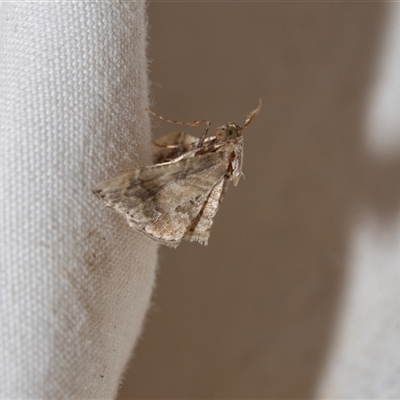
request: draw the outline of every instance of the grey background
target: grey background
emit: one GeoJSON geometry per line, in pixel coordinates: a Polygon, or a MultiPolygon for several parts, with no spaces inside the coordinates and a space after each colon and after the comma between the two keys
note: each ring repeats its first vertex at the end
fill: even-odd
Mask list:
{"type": "MultiPolygon", "coordinates": [[[[370,153],[365,145],[364,118],[378,51],[388,11],[387,5],[379,3],[155,2],[149,5],[150,32],[149,51],[153,109],[167,117],[180,120],[211,119],[214,128],[228,121],[243,122],[247,112],[255,108],[260,96],[265,104],[259,116],[245,132],[244,180],[236,188],[230,187],[215,221],[208,247],[185,242],[176,250],[161,248],[158,282],[142,338],[139,342],[120,393],[120,399],[147,398],[312,398],[329,351],[345,280],[350,236],[363,210],[367,208],[383,222],[390,220],[399,208],[399,186],[400,158],[378,158],[370,153]]],[[[174,126],[153,120],[154,136],[176,130],[174,126]]],[[[201,127],[190,131],[199,136],[201,127]]]]}

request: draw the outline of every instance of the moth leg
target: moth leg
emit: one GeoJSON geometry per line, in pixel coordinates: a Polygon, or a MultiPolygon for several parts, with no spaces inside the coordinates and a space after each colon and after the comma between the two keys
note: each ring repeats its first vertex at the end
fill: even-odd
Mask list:
{"type": "Polygon", "coordinates": [[[154,116],[166,122],[194,127],[204,124],[206,124],[206,128],[202,134],[199,141],[198,146],[198,147],[202,147],[204,141],[206,137],[210,127],[211,123],[211,121],[205,120],[198,120],[190,122],[186,122],[168,119],[153,111],[149,109],[147,109],[148,112],[154,116]]]}
{"type": "Polygon", "coordinates": [[[199,140],[198,146],[197,147],[201,148],[206,137],[211,124],[211,121],[205,121],[207,124],[205,131],[203,132],[199,140]]]}

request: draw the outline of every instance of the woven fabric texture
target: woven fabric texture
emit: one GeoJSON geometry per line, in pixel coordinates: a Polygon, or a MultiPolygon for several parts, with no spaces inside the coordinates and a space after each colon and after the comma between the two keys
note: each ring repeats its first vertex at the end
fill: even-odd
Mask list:
{"type": "Polygon", "coordinates": [[[130,168],[148,164],[150,160],[150,127],[147,113],[148,93],[146,50],[146,10],[143,2],[102,2],[31,3],[25,2],[3,3],[0,7],[0,244],[0,395],[0,399],[115,398],[120,379],[142,327],[155,277],[157,246],[148,239],[130,229],[121,217],[106,207],[92,193],[92,188],[101,181],[130,168]]]}

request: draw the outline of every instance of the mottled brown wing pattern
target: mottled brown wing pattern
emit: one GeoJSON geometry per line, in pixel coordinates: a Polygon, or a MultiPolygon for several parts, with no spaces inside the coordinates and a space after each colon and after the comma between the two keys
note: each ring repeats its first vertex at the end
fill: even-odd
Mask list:
{"type": "Polygon", "coordinates": [[[206,120],[200,120],[185,122],[168,119],[150,110],[151,114],[166,122],[194,127],[205,124],[205,129],[199,139],[183,132],[176,132],[168,134],[155,141],[153,157],[155,165],[126,172],[99,185],[94,191],[106,204],[125,216],[131,226],[155,240],[168,246],[175,247],[184,239],[207,244],[212,224],[230,180],[237,185],[242,174],[243,152],[243,132],[260,111],[262,103],[261,98],[258,107],[248,114],[243,127],[231,122],[217,128],[213,137],[207,137],[211,122],[206,120]]]}
{"type": "Polygon", "coordinates": [[[207,199],[198,215],[186,233],[183,239],[190,241],[197,241],[203,245],[207,245],[211,230],[214,218],[219,208],[219,206],[223,199],[224,194],[226,191],[229,183],[229,179],[225,177],[223,178],[213,188],[208,195],[207,199]]]}
{"type": "MultiPolygon", "coordinates": [[[[94,191],[109,205],[125,216],[129,224],[156,240],[171,247],[175,247],[179,244],[204,208],[204,204],[218,182],[223,181],[227,168],[227,162],[224,158],[224,152],[212,152],[202,155],[164,164],[160,164],[127,172],[98,186],[94,191]]],[[[194,235],[192,240],[198,240],[194,235]]]]}

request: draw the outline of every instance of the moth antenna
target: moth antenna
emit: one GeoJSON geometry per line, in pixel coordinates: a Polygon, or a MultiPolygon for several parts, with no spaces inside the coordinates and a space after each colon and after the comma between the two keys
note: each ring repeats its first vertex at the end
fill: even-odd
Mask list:
{"type": "Polygon", "coordinates": [[[158,118],[166,122],[167,122],[175,124],[185,125],[193,127],[198,126],[203,124],[207,124],[209,127],[210,121],[204,120],[198,120],[190,122],[185,122],[181,121],[173,120],[166,118],[155,112],[149,109],[146,109],[149,113],[158,118]]]}
{"type": "Polygon", "coordinates": [[[262,105],[262,98],[260,98],[258,107],[254,110],[252,111],[248,114],[244,124],[242,128],[241,126],[241,130],[243,130],[247,128],[247,127],[251,122],[259,113],[261,109],[262,105]]]}

